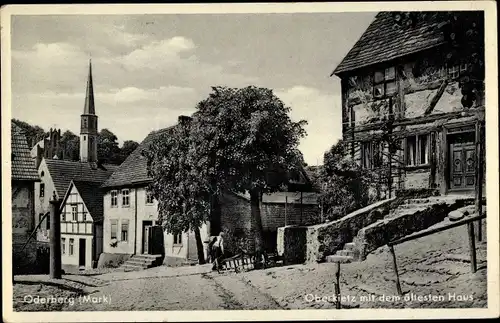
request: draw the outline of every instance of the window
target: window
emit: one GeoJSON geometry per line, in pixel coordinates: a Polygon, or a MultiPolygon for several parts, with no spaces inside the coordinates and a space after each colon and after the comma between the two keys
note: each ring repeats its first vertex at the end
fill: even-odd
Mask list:
{"type": "Polygon", "coordinates": [[[128,241],[128,236],[129,220],[127,220],[123,219],[121,225],[121,240],[124,241],[128,241]]]}
{"type": "Polygon", "coordinates": [[[82,220],[83,222],[87,222],[89,220],[87,214],[88,213],[84,211],[82,215],[82,220]]]}
{"type": "Polygon", "coordinates": [[[46,224],[46,229],[49,230],[50,230],[50,215],[49,215],[45,218],[47,219],[46,224]]]}
{"type": "Polygon", "coordinates": [[[111,239],[117,239],[117,232],[118,224],[118,220],[110,220],[111,224],[111,239]]]}
{"type": "Polygon", "coordinates": [[[73,255],[74,253],[74,239],[70,238],[69,241],[69,255],[73,255]]]}
{"type": "Polygon", "coordinates": [[[374,98],[381,98],[392,95],[397,92],[396,75],[396,71],[395,67],[389,67],[383,70],[376,71],[374,75],[374,98]]]}
{"type": "Polygon", "coordinates": [[[383,142],[378,141],[373,143],[373,168],[377,168],[382,167],[383,161],[383,149],[384,147],[383,142]]]}
{"type": "Polygon", "coordinates": [[[61,222],[65,222],[66,220],[66,212],[61,212],[61,222]]]}
{"type": "Polygon", "coordinates": [[[148,190],[147,192],[146,190],[146,204],[153,204],[154,202],[154,197],[152,192],[148,190]]]}
{"type": "Polygon", "coordinates": [[[77,216],[78,214],[77,209],[78,211],[77,205],[73,205],[71,206],[72,208],[72,221],[77,221],[77,216]]]}
{"type": "Polygon", "coordinates": [[[362,145],[362,152],[361,150],[362,156],[362,167],[366,169],[370,169],[372,166],[372,151],[371,142],[363,142],[362,145]]]}
{"type": "Polygon", "coordinates": [[[112,190],[114,191],[111,191],[111,207],[116,207],[117,205],[117,195],[118,195],[116,190],[112,190]]]}
{"type": "Polygon", "coordinates": [[[67,239],[63,238],[61,240],[61,249],[63,256],[66,252],[66,240],[67,239]]]}
{"type": "Polygon", "coordinates": [[[411,136],[406,139],[406,165],[409,166],[425,165],[429,163],[429,135],[418,135],[416,136],[411,136]]]}
{"type": "Polygon", "coordinates": [[[129,194],[129,190],[127,189],[123,189],[122,192],[122,206],[128,207],[130,202],[129,194]]]}
{"type": "Polygon", "coordinates": [[[39,223],[41,223],[44,215],[44,213],[39,213],[39,223]]]}
{"type": "Polygon", "coordinates": [[[40,183],[40,188],[39,197],[44,197],[45,193],[45,185],[44,183],[40,183]]]}
{"type": "Polygon", "coordinates": [[[174,242],[172,242],[176,245],[181,245],[182,243],[182,234],[178,234],[174,235],[174,242]]]}
{"type": "Polygon", "coordinates": [[[458,65],[448,66],[447,69],[448,75],[450,79],[455,80],[453,79],[457,79],[467,71],[467,64],[459,64],[461,65],[456,64],[458,65]]]}

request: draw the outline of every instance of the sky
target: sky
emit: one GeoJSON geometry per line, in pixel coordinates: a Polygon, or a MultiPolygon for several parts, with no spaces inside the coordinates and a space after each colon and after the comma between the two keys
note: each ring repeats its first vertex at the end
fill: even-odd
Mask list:
{"type": "Polygon", "coordinates": [[[83,111],[89,59],[92,58],[95,104],[100,129],[107,128],[117,135],[119,141],[130,140],[141,142],[149,132],[175,124],[179,115],[189,115],[195,112],[195,105],[209,94],[212,86],[242,87],[252,85],[270,88],[291,110],[291,118],[296,121],[303,119],[308,121],[306,138],[302,139],[299,147],[309,165],[323,164],[323,155],[341,136],[341,110],[340,79],[330,75],[371,22],[376,13],[215,14],[107,15],[12,16],[11,34],[12,54],[12,117],[46,128],[56,127],[79,134],[80,115],[83,111]]]}

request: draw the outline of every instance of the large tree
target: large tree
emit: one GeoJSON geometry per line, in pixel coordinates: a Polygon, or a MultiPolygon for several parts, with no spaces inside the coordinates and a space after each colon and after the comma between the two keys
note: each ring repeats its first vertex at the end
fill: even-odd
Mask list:
{"type": "Polygon", "coordinates": [[[60,141],[63,152],[64,159],[68,160],[77,161],[79,160],[79,147],[80,143],[79,136],[68,130],[62,134],[61,139],[60,141]]]}
{"type": "Polygon", "coordinates": [[[243,193],[249,193],[251,206],[251,230],[254,237],[254,246],[248,246],[255,251],[258,267],[263,251],[263,230],[260,209],[260,202],[263,193],[277,191],[280,187],[279,182],[267,180],[271,171],[284,172],[293,172],[303,165],[302,155],[298,149],[299,140],[305,135],[304,125],[306,121],[293,122],[289,115],[290,109],[269,89],[251,86],[240,89],[223,87],[214,87],[208,97],[197,105],[197,112],[194,114],[190,133],[192,142],[189,159],[196,163],[197,173],[208,181],[211,192],[218,195],[227,190],[243,193]]]}
{"type": "Polygon", "coordinates": [[[118,139],[116,135],[108,129],[104,128],[99,132],[98,137],[97,144],[98,154],[99,158],[113,164],[120,164],[121,162],[120,147],[119,149],[118,139]]]}
{"type": "Polygon", "coordinates": [[[175,235],[190,231],[195,233],[199,263],[205,263],[203,245],[199,229],[208,219],[210,210],[209,205],[209,194],[205,178],[200,175],[189,157],[188,151],[191,145],[189,133],[189,123],[180,123],[169,132],[156,138],[142,154],[148,159],[148,173],[153,179],[149,187],[158,202],[159,220],[166,231],[175,235]]]}

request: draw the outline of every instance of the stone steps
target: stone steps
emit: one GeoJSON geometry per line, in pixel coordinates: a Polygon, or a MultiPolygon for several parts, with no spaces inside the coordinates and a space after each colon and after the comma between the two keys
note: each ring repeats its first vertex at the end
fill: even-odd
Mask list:
{"type": "Polygon", "coordinates": [[[326,256],[325,260],[329,263],[349,263],[353,261],[354,260],[353,257],[348,256],[332,255],[328,255],[330,256],[326,256]]]}
{"type": "Polygon", "coordinates": [[[138,254],[134,255],[123,264],[122,267],[125,271],[136,270],[141,270],[150,268],[154,267],[158,265],[158,262],[161,257],[161,255],[138,254]]]}

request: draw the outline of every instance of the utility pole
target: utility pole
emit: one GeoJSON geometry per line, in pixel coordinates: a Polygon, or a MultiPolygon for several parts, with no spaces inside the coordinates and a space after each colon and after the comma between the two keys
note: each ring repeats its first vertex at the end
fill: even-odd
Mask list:
{"type": "Polygon", "coordinates": [[[51,206],[50,217],[50,278],[60,279],[62,274],[61,253],[61,245],[60,222],[60,208],[62,201],[61,199],[57,199],[55,192],[53,194],[52,200],[49,201],[51,206]]]}

